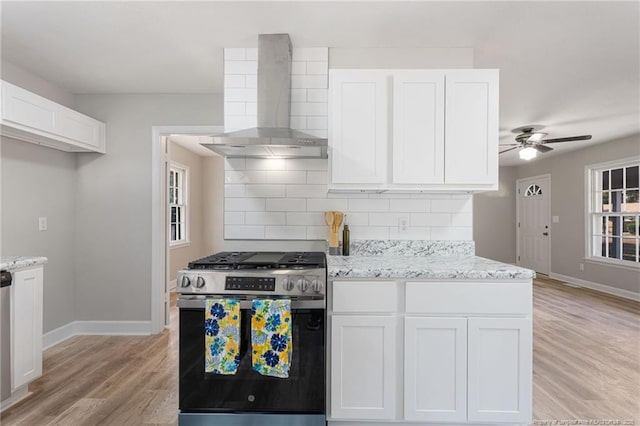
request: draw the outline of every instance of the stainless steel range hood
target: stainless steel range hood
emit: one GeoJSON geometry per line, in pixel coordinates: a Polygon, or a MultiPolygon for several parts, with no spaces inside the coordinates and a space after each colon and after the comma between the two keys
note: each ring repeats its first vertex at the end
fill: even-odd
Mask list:
{"type": "Polygon", "coordinates": [[[259,34],[258,55],[257,113],[257,127],[212,136],[212,143],[202,145],[226,157],[283,158],[327,158],[327,139],[313,136],[290,128],[291,53],[293,48],[288,34],[259,34]]]}

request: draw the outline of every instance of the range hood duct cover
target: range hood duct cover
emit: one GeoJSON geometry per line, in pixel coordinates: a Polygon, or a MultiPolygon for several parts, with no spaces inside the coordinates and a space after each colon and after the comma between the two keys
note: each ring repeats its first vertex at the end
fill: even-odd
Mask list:
{"type": "Polygon", "coordinates": [[[290,128],[290,105],[292,45],[288,34],[263,34],[259,36],[258,51],[257,110],[257,127],[212,136],[212,143],[202,145],[226,157],[283,158],[327,158],[327,139],[313,136],[290,128]]]}

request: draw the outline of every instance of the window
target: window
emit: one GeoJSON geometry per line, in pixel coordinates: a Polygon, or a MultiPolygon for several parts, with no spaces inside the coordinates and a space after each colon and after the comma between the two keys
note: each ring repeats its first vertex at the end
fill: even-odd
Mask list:
{"type": "Polygon", "coordinates": [[[640,265],[639,251],[640,247],[640,237],[638,232],[640,217],[639,188],[639,172],[640,158],[634,158],[586,167],[589,188],[588,209],[589,240],[587,258],[604,261],[621,265],[636,266],[640,265]]]}
{"type": "Polygon", "coordinates": [[[538,195],[542,195],[542,191],[541,187],[536,184],[531,184],[527,189],[525,192],[525,197],[529,197],[538,195]]]}
{"type": "Polygon", "coordinates": [[[187,188],[189,175],[187,167],[172,162],[169,173],[168,197],[169,203],[170,235],[170,245],[185,244],[189,242],[188,237],[188,228],[187,223],[188,213],[187,209],[188,205],[187,188]]]}

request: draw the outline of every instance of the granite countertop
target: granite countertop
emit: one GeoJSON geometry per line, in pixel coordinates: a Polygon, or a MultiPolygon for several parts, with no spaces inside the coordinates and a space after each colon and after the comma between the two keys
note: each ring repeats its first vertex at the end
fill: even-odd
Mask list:
{"type": "Polygon", "coordinates": [[[507,280],[530,279],[535,278],[535,272],[531,270],[472,255],[435,255],[425,256],[403,255],[358,255],[354,256],[328,256],[328,277],[360,278],[402,278],[443,279],[503,279],[507,280]]]}
{"type": "Polygon", "coordinates": [[[41,265],[47,263],[48,259],[46,257],[30,256],[4,256],[0,258],[0,269],[4,271],[6,270],[9,271],[32,266],[41,265]]]}

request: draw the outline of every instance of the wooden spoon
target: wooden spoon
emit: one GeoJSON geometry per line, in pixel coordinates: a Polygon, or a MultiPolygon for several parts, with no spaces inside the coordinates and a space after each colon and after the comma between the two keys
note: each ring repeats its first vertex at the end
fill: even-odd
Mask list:
{"type": "Polygon", "coordinates": [[[325,221],[328,227],[329,226],[331,229],[333,222],[334,218],[333,216],[333,212],[329,211],[325,212],[324,213],[325,221]]]}

